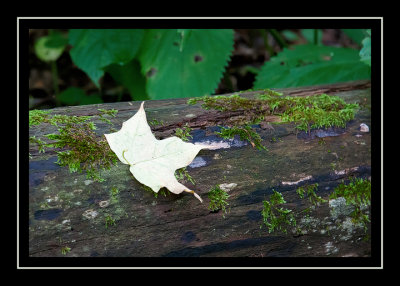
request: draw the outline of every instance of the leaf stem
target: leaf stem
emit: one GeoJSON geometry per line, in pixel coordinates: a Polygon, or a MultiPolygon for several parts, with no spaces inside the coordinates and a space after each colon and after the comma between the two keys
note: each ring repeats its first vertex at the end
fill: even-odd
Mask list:
{"type": "Polygon", "coordinates": [[[127,150],[123,150],[122,155],[122,156],[127,163],[128,165],[132,166],[132,163],[131,165],[127,159],[126,159],[124,155],[126,151],[129,151],[127,150]]]}

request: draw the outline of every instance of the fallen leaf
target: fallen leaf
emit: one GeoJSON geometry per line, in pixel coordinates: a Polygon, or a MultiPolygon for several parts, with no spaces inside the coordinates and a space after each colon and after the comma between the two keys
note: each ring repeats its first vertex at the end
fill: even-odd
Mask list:
{"type": "Polygon", "coordinates": [[[105,134],[107,140],[110,147],[122,163],[130,165],[130,170],[134,177],[141,183],[149,187],[156,193],[164,186],[173,193],[178,194],[185,191],[194,194],[202,203],[202,199],[196,193],[177,181],[174,174],[176,170],[188,166],[193,160],[201,149],[211,149],[204,145],[194,144],[182,141],[180,138],[174,136],[161,140],[156,139],[152,132],[150,127],[147,122],[146,115],[144,108],[144,101],[136,114],[122,124],[121,129],[115,133],[105,134]]]}

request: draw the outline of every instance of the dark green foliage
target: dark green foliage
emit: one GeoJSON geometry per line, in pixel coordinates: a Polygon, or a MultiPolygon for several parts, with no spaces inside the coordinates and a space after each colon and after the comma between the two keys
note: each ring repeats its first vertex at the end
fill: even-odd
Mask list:
{"type": "Polygon", "coordinates": [[[70,87],[63,91],[58,94],[57,94],[56,98],[59,102],[63,104],[72,106],[73,105],[82,105],[91,104],[102,103],[103,101],[99,93],[95,93],[93,94],[87,95],[83,89],[74,87],[70,87]]]}
{"type": "Polygon", "coordinates": [[[146,77],[146,90],[150,99],[156,99],[190,97],[200,96],[214,92],[218,85],[233,48],[233,30],[215,29],[189,29],[185,30],[169,29],[146,30],[146,32],[138,56],[141,67],[142,74],[146,77]]]}
{"type": "Polygon", "coordinates": [[[77,66],[86,72],[95,84],[99,87],[99,79],[104,75],[104,68],[111,64],[116,63],[122,65],[128,63],[133,59],[137,52],[144,34],[144,31],[140,29],[136,30],[128,29],[71,29],[69,32],[69,42],[72,47],[70,54],[73,61],[77,66]]]}
{"type": "Polygon", "coordinates": [[[286,48],[276,56],[265,63],[257,75],[253,89],[274,88],[280,88],[315,85],[364,79],[370,78],[369,68],[361,63],[359,53],[357,50],[346,48],[340,48],[328,46],[322,46],[310,44],[300,45],[291,48],[286,48]]]}

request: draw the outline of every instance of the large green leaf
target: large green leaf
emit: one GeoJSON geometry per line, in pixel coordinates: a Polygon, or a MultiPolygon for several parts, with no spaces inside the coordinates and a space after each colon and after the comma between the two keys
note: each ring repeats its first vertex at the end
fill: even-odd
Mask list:
{"type": "Polygon", "coordinates": [[[285,49],[275,57],[273,57],[265,63],[258,74],[253,89],[274,88],[281,88],[302,86],[340,82],[369,78],[369,72],[368,67],[360,62],[358,51],[353,49],[311,45],[311,44],[297,46],[293,49],[285,49]]]}
{"type": "Polygon", "coordinates": [[[124,65],[113,64],[106,67],[106,71],[114,78],[114,80],[129,90],[132,100],[147,100],[149,99],[146,93],[146,79],[141,73],[140,68],[140,64],[135,59],[124,65]]]}
{"type": "Polygon", "coordinates": [[[158,99],[188,97],[200,96],[213,93],[217,87],[228,61],[233,48],[233,30],[222,30],[224,29],[215,30],[211,29],[203,30],[196,29],[194,30],[159,29],[146,31],[143,43],[138,54],[138,58],[141,64],[142,72],[146,77],[147,81],[146,86],[147,93],[151,99],[158,99]]]}
{"type": "Polygon", "coordinates": [[[361,45],[361,43],[365,36],[365,29],[342,29],[342,31],[356,43],[359,45],[361,45]]]}
{"type": "Polygon", "coordinates": [[[71,29],[69,33],[69,42],[72,46],[70,53],[73,62],[80,68],[85,71],[97,86],[99,86],[99,79],[103,76],[104,72],[103,68],[114,63],[122,65],[132,60],[138,51],[143,35],[143,30],[138,30],[124,29],[120,30],[114,29],[71,29]]]}

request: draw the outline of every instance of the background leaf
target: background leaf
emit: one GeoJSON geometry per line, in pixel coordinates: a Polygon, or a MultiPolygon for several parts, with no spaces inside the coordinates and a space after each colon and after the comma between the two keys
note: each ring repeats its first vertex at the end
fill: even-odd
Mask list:
{"type": "Polygon", "coordinates": [[[365,79],[370,77],[368,67],[360,62],[357,50],[346,48],[341,48],[326,46],[319,46],[309,44],[296,46],[294,49],[285,49],[276,56],[265,62],[257,76],[256,80],[254,84],[254,89],[294,87],[321,84],[326,84],[336,82],[343,82],[353,80],[365,79]]]}
{"type": "Polygon", "coordinates": [[[61,55],[63,52],[65,48],[67,43],[67,39],[63,38],[59,33],[54,33],[50,35],[42,37],[36,42],[34,47],[36,56],[40,59],[46,62],[52,61],[56,61],[61,55]]]}
{"type": "Polygon", "coordinates": [[[221,29],[217,30],[178,30],[165,29],[161,30],[147,30],[140,50],[138,56],[142,70],[142,74],[146,76],[146,89],[147,93],[151,99],[159,99],[201,96],[207,94],[213,93],[217,87],[228,61],[233,48],[233,30],[225,30],[221,29]]]}
{"type": "Polygon", "coordinates": [[[73,105],[79,104],[82,105],[90,104],[101,103],[103,102],[101,98],[100,94],[95,93],[97,94],[86,95],[85,91],[83,89],[75,87],[70,87],[57,95],[57,100],[59,100],[62,104],[73,105]]]}
{"type": "Polygon", "coordinates": [[[371,67],[371,30],[367,30],[367,33],[369,36],[362,40],[362,44],[363,46],[359,53],[359,54],[361,58],[360,60],[364,63],[371,67]]]}
{"type": "Polygon", "coordinates": [[[71,29],[69,33],[69,42],[72,46],[70,53],[73,61],[77,66],[87,73],[94,83],[99,87],[99,79],[103,76],[104,72],[103,68],[111,64],[124,64],[132,60],[138,51],[143,36],[144,30],[119,29],[71,29]]]}
{"type": "MultiPolygon", "coordinates": [[[[308,43],[313,44],[314,42],[314,36],[315,29],[302,29],[301,32],[304,37],[307,41],[308,43]]],[[[322,38],[323,34],[321,29],[317,29],[317,36],[318,34],[317,44],[320,45],[322,44],[322,38]]]]}
{"type": "Polygon", "coordinates": [[[115,81],[122,85],[129,90],[132,100],[148,100],[149,98],[146,92],[146,78],[141,74],[140,67],[140,63],[135,59],[124,65],[115,64],[109,65],[105,70],[113,77],[115,81]]]}
{"type": "Polygon", "coordinates": [[[365,38],[365,29],[342,29],[343,32],[356,43],[359,45],[361,45],[362,40],[365,38]]]}

